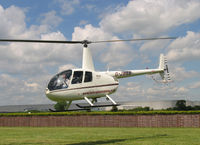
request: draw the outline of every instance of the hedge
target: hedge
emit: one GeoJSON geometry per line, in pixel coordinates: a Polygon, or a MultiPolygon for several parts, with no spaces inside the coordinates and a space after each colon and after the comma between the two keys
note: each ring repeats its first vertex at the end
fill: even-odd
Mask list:
{"type": "Polygon", "coordinates": [[[183,114],[200,114],[200,110],[198,111],[120,111],[116,112],[104,111],[86,112],[87,111],[65,112],[48,112],[32,113],[0,113],[0,117],[5,116],[57,116],[78,115],[166,115],[183,114]]]}

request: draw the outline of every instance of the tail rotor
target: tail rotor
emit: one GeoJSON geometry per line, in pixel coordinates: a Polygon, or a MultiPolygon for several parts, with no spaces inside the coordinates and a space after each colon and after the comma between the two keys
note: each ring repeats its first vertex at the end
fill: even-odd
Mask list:
{"type": "Polygon", "coordinates": [[[162,53],[161,55],[162,59],[160,58],[160,61],[164,61],[161,63],[163,64],[163,68],[159,68],[161,69],[165,70],[164,71],[160,73],[160,75],[162,79],[160,82],[163,83],[168,83],[172,81],[170,76],[168,64],[167,65],[168,61],[167,63],[167,59],[162,53]]]}
{"type": "Polygon", "coordinates": [[[160,58],[158,70],[159,69],[163,71],[159,73],[161,78],[161,79],[157,77],[156,78],[152,76],[151,77],[155,82],[160,83],[167,84],[171,82],[172,82],[169,71],[169,68],[167,62],[167,58],[162,54],[160,54],[160,58]]]}

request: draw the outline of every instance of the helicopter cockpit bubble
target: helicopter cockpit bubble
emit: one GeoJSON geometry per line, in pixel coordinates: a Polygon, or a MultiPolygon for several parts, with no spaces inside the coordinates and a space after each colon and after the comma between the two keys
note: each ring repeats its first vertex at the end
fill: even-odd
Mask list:
{"type": "Polygon", "coordinates": [[[53,77],[50,81],[48,85],[48,88],[50,91],[55,90],[68,88],[69,83],[71,75],[72,75],[72,70],[66,70],[64,71],[59,73],[53,77]]]}

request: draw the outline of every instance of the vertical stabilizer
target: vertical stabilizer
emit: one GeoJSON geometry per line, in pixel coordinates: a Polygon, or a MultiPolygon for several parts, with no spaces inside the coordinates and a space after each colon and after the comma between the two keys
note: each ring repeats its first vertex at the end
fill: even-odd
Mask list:
{"type": "Polygon", "coordinates": [[[163,81],[166,83],[170,82],[171,80],[169,73],[167,62],[167,58],[164,58],[166,57],[162,54],[160,54],[160,55],[159,69],[163,70],[163,72],[160,72],[160,75],[163,81]]]}
{"type": "Polygon", "coordinates": [[[83,69],[87,69],[94,70],[94,66],[92,57],[91,53],[90,48],[89,48],[85,46],[83,48],[83,52],[82,67],[83,69]]]}
{"type": "Polygon", "coordinates": [[[165,59],[163,54],[160,54],[159,68],[160,69],[164,70],[165,64],[165,59]]]}

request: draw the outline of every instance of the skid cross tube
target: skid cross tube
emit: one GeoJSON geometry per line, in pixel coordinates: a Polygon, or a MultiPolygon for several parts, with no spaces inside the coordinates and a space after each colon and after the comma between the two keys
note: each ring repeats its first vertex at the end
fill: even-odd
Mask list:
{"type": "Polygon", "coordinates": [[[92,106],[94,106],[94,104],[86,97],[83,98],[92,106]]]}
{"type": "Polygon", "coordinates": [[[118,104],[108,95],[105,96],[115,105],[118,104]]]}

